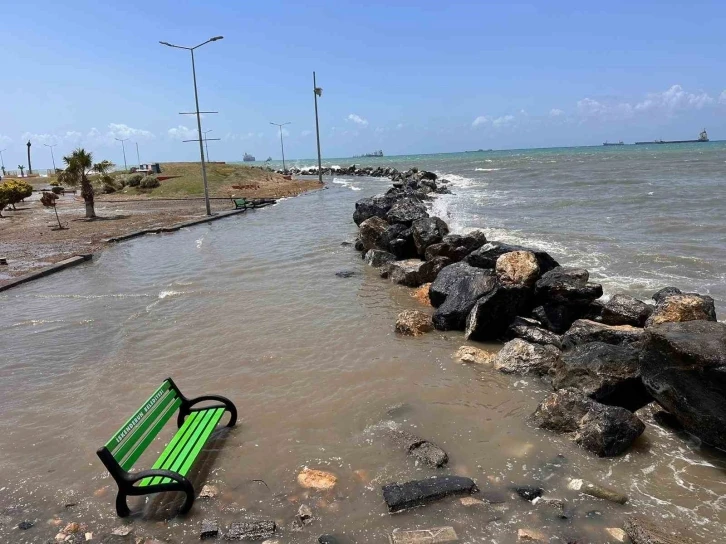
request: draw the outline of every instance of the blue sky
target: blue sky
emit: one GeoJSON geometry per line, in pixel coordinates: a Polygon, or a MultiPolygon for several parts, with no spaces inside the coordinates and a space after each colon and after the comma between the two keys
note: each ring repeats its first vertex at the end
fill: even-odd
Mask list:
{"type": "MultiPolygon", "coordinates": [[[[605,141],[693,138],[706,126],[712,139],[726,139],[726,43],[722,40],[726,2],[608,1],[603,2],[471,3],[371,1],[243,2],[226,0],[118,2],[33,0],[3,4],[3,30],[0,34],[0,148],[8,169],[24,161],[26,140],[32,139],[35,168],[50,167],[50,154],[42,143],[57,143],[56,157],[81,144],[100,157],[123,163],[118,136],[139,143],[142,161],[193,160],[199,157],[195,144],[180,141],[196,137],[194,118],[177,114],[194,108],[189,53],[160,46],[158,40],[192,46],[218,34],[225,37],[196,51],[201,109],[221,112],[204,118],[202,127],[223,140],[208,144],[211,160],[240,160],[243,152],[279,159],[279,137],[270,121],[292,123],[286,130],[286,157],[315,157],[312,70],[325,91],[320,101],[321,135],[324,156],[339,158],[383,148],[386,154],[431,153],[473,149],[597,145],[605,141]]],[[[133,144],[126,151],[130,163],[136,163],[133,144]]]]}

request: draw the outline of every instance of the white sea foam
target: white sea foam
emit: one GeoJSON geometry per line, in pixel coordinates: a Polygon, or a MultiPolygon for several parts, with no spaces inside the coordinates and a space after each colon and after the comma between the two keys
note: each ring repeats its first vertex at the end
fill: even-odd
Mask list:
{"type": "Polygon", "coordinates": [[[498,171],[502,169],[500,168],[475,168],[475,171],[489,172],[498,171]]]}
{"type": "Polygon", "coordinates": [[[159,293],[158,298],[160,299],[164,299],[168,297],[178,296],[180,295],[187,294],[187,292],[182,291],[168,290],[164,290],[159,293]]]}
{"type": "Polygon", "coordinates": [[[353,191],[360,191],[361,189],[362,188],[356,186],[349,180],[342,178],[334,178],[332,183],[338,184],[342,186],[350,189],[353,191]]]}
{"type": "Polygon", "coordinates": [[[452,186],[459,187],[485,186],[482,182],[474,179],[459,175],[455,174],[443,173],[437,171],[435,172],[439,178],[448,180],[452,186]]]}

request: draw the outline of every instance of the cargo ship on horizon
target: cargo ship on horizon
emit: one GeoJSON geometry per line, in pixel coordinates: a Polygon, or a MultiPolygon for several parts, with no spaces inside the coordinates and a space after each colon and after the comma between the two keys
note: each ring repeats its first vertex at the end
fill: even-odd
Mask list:
{"type": "Polygon", "coordinates": [[[698,139],[694,140],[687,140],[671,141],[657,140],[650,142],[635,142],[636,145],[659,144],[670,144],[693,143],[703,143],[710,142],[705,128],[700,134],[698,139]]]}

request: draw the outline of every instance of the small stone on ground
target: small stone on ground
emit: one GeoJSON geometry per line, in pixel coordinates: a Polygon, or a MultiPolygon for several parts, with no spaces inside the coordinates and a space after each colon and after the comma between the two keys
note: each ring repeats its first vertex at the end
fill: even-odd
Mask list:
{"type": "Polygon", "coordinates": [[[303,487],[319,490],[330,490],[337,484],[337,477],[329,472],[308,468],[306,467],[298,474],[297,479],[298,483],[303,487]]]}

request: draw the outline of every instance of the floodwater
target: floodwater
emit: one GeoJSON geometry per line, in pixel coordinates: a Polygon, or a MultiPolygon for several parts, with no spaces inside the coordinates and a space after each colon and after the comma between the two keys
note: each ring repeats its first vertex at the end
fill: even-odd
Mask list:
{"type": "MultiPolygon", "coordinates": [[[[45,542],[59,530],[47,520],[80,521],[98,536],[119,525],[113,506],[115,488],[95,453],[168,375],[173,377],[185,395],[222,394],[235,401],[240,415],[238,426],[211,442],[193,479],[198,490],[205,481],[220,488],[217,499],[199,500],[186,518],[172,517],[173,507],[160,496],[129,501],[141,513],[131,518],[134,534],[175,542],[196,542],[203,517],[218,517],[222,526],[234,521],[273,519],[279,524],[281,542],[312,542],[322,533],[336,534],[342,542],[384,542],[393,528],[412,529],[452,525],[463,542],[514,543],[518,527],[540,528],[556,542],[608,543],[604,527],[619,527],[628,512],[671,520],[705,542],[720,542],[726,522],[726,457],[687,437],[673,435],[646,418],[647,430],[629,453],[617,459],[597,459],[563,437],[532,428],[526,419],[549,389],[537,379],[516,377],[457,363],[451,356],[464,341],[461,332],[432,333],[420,338],[401,338],[392,332],[396,314],[406,308],[423,309],[407,289],[385,282],[342,242],[356,237],[351,217],[355,199],[383,191],[388,180],[356,179],[267,208],[167,235],[148,236],[109,248],[88,264],[0,294],[0,516],[0,541],[45,542]],[[395,515],[387,514],[380,486],[436,474],[458,474],[472,477],[485,492],[502,491],[507,501],[497,506],[464,507],[455,498],[395,515]],[[449,468],[436,470],[420,466],[371,432],[380,422],[393,419],[403,428],[439,444],[450,454],[449,468]],[[565,488],[569,478],[586,478],[626,492],[631,498],[626,507],[579,495],[565,488]],[[570,517],[567,521],[510,493],[514,484],[540,485],[548,496],[566,500],[570,517]],[[303,466],[333,471],[339,479],[334,492],[305,492],[295,480],[303,466]],[[316,520],[300,532],[290,531],[290,524],[302,503],[312,507],[316,520]],[[37,524],[24,533],[13,527],[26,518],[37,524]],[[347,279],[334,275],[343,269],[356,272],[347,279]]],[[[137,465],[148,468],[165,443],[159,439],[137,465]]]]}

